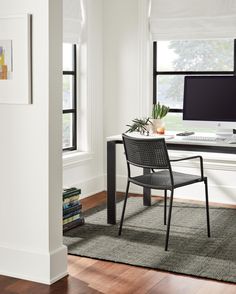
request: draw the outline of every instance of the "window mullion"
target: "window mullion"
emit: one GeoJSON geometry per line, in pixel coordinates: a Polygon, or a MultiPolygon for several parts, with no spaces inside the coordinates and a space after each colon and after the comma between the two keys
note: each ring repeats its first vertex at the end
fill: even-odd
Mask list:
{"type": "Polygon", "coordinates": [[[153,104],[156,104],[157,100],[157,42],[153,42],[153,104]]]}
{"type": "Polygon", "coordinates": [[[63,71],[63,75],[70,75],[74,76],[76,74],[74,70],[72,71],[63,71]]]}
{"type": "Polygon", "coordinates": [[[236,75],[236,39],[234,39],[234,75],[236,75]]]}
{"type": "Polygon", "coordinates": [[[184,112],[183,111],[183,109],[175,108],[171,108],[170,107],[169,112],[180,113],[184,112]]]}
{"type": "Polygon", "coordinates": [[[74,85],[73,93],[74,91],[73,96],[74,100],[73,103],[75,111],[74,113],[73,120],[73,145],[77,150],[77,47],[74,43],[73,50],[74,56],[73,60],[74,64],[74,82],[73,87],[74,85]]]}
{"type": "Polygon", "coordinates": [[[76,109],[74,108],[72,109],[64,109],[63,112],[64,114],[71,113],[76,113],[76,109]]]}

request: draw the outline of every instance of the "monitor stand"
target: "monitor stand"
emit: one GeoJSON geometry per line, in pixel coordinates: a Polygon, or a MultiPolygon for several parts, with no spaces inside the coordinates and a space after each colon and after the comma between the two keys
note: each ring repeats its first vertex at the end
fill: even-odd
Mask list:
{"type": "Polygon", "coordinates": [[[218,126],[216,129],[216,136],[222,139],[227,139],[234,135],[233,129],[229,129],[223,128],[218,126]]]}

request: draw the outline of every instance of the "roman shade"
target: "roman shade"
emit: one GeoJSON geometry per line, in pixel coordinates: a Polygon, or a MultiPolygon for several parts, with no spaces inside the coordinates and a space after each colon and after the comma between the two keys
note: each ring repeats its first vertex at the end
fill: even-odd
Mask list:
{"type": "Polygon", "coordinates": [[[186,39],[204,39],[227,38],[236,38],[236,0],[155,0],[151,0],[150,20],[150,29],[153,40],[163,40],[186,39]]]}
{"type": "Polygon", "coordinates": [[[80,42],[80,38],[81,36],[83,19],[82,14],[82,9],[81,0],[63,0],[63,42],[66,43],[78,44],[80,42]]]}

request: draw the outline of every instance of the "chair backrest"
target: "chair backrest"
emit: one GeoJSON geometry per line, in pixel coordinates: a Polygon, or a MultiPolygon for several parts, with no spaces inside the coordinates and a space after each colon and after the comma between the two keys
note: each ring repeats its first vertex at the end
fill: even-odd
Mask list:
{"type": "Polygon", "coordinates": [[[122,136],[124,144],[125,151],[126,157],[128,163],[133,165],[145,168],[166,169],[170,169],[170,163],[166,145],[164,138],[137,138],[129,136],[123,134],[122,136]]]}

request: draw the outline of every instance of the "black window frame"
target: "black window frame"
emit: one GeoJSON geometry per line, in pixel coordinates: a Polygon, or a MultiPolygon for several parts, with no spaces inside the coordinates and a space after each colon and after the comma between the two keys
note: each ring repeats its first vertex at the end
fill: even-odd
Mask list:
{"type": "MultiPolygon", "coordinates": [[[[232,76],[232,75],[236,76],[236,39],[233,39],[234,44],[233,61],[233,70],[231,71],[159,71],[157,67],[157,41],[153,41],[153,104],[155,104],[158,102],[157,99],[157,82],[158,76],[165,75],[227,75],[232,76]]],[[[170,108],[169,112],[178,113],[182,113],[184,109],[178,108],[170,108]]]]}
{"type": "Polygon", "coordinates": [[[66,114],[72,114],[72,146],[70,147],[63,148],[63,151],[70,151],[77,150],[77,48],[76,44],[73,44],[72,49],[72,53],[73,57],[72,62],[72,70],[63,70],[63,76],[71,76],[73,80],[72,103],[72,108],[68,109],[63,109],[63,115],[66,114]]]}

